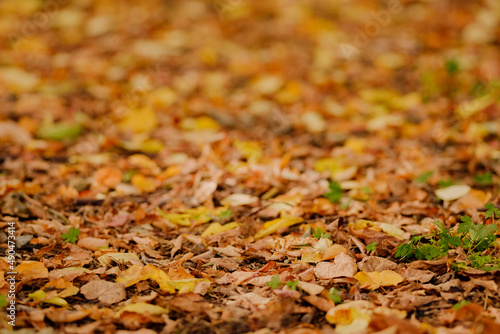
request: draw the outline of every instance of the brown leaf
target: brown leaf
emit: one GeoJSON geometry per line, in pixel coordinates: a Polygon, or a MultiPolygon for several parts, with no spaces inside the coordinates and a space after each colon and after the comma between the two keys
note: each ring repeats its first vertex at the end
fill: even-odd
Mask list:
{"type": "Polygon", "coordinates": [[[328,279],[340,277],[353,277],[357,270],[356,261],[350,256],[342,253],[335,257],[334,263],[328,262],[321,262],[317,264],[314,272],[316,276],[320,279],[328,279]]]}
{"type": "Polygon", "coordinates": [[[381,257],[373,256],[365,256],[358,264],[358,268],[363,271],[368,272],[388,270],[393,270],[397,267],[396,263],[381,257]]]}
{"type": "Polygon", "coordinates": [[[103,303],[109,305],[117,303],[125,299],[126,298],[126,294],[124,286],[122,284],[100,280],[92,281],[82,286],[80,290],[83,295],[88,299],[98,299],[103,303]]]}

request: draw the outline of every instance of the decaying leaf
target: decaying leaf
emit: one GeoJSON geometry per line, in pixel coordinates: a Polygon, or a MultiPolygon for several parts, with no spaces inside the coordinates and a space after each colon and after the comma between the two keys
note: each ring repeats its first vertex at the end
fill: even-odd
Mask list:
{"type": "Polygon", "coordinates": [[[95,281],[92,281],[82,286],[80,290],[83,295],[88,299],[98,299],[105,304],[109,305],[117,303],[121,301],[126,298],[126,294],[124,286],[122,284],[99,280],[95,281]]]}

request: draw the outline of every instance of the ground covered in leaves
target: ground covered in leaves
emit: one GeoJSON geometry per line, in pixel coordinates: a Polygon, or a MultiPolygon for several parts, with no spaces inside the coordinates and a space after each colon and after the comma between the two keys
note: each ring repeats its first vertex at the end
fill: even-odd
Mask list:
{"type": "Polygon", "coordinates": [[[500,166],[499,82],[500,4],[496,0],[472,1],[368,1],[132,0],[122,1],[4,0],[0,2],[0,186],[0,282],[1,328],[29,329],[23,333],[369,333],[500,333],[499,258],[497,243],[500,166]],[[6,306],[16,303],[15,327],[6,306]],[[16,277],[15,298],[10,292],[12,275],[16,277]]]}

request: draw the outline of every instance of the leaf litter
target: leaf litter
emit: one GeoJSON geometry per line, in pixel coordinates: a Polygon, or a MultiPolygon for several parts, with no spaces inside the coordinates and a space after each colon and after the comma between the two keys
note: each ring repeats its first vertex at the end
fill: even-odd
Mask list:
{"type": "MultiPolygon", "coordinates": [[[[0,27],[0,101],[0,226],[5,230],[15,222],[16,328],[38,333],[500,333],[498,291],[500,256],[498,252],[500,128],[498,51],[500,8],[496,1],[472,3],[355,0],[350,2],[222,1],[131,1],[125,4],[103,1],[70,2],[5,0],[0,3],[0,14],[6,19],[0,27]]],[[[13,329],[6,321],[11,257],[0,257],[1,331],[13,329]]],[[[1,234],[0,249],[7,252],[7,234],[1,234]]]]}

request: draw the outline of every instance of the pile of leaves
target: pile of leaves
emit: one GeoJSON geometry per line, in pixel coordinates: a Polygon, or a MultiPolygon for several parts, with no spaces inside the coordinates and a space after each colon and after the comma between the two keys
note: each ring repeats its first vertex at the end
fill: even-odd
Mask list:
{"type": "Polygon", "coordinates": [[[0,229],[0,299],[2,332],[14,329],[29,333],[491,333],[500,332],[498,225],[499,221],[500,139],[499,79],[500,6],[497,1],[354,1],[142,0],[113,1],[3,0],[0,6],[0,229]],[[16,305],[15,328],[10,324],[6,307],[14,300],[16,305]],[[9,295],[11,272],[15,272],[15,300],[9,295]],[[8,257],[9,243],[15,235],[15,255],[8,257]]]}

